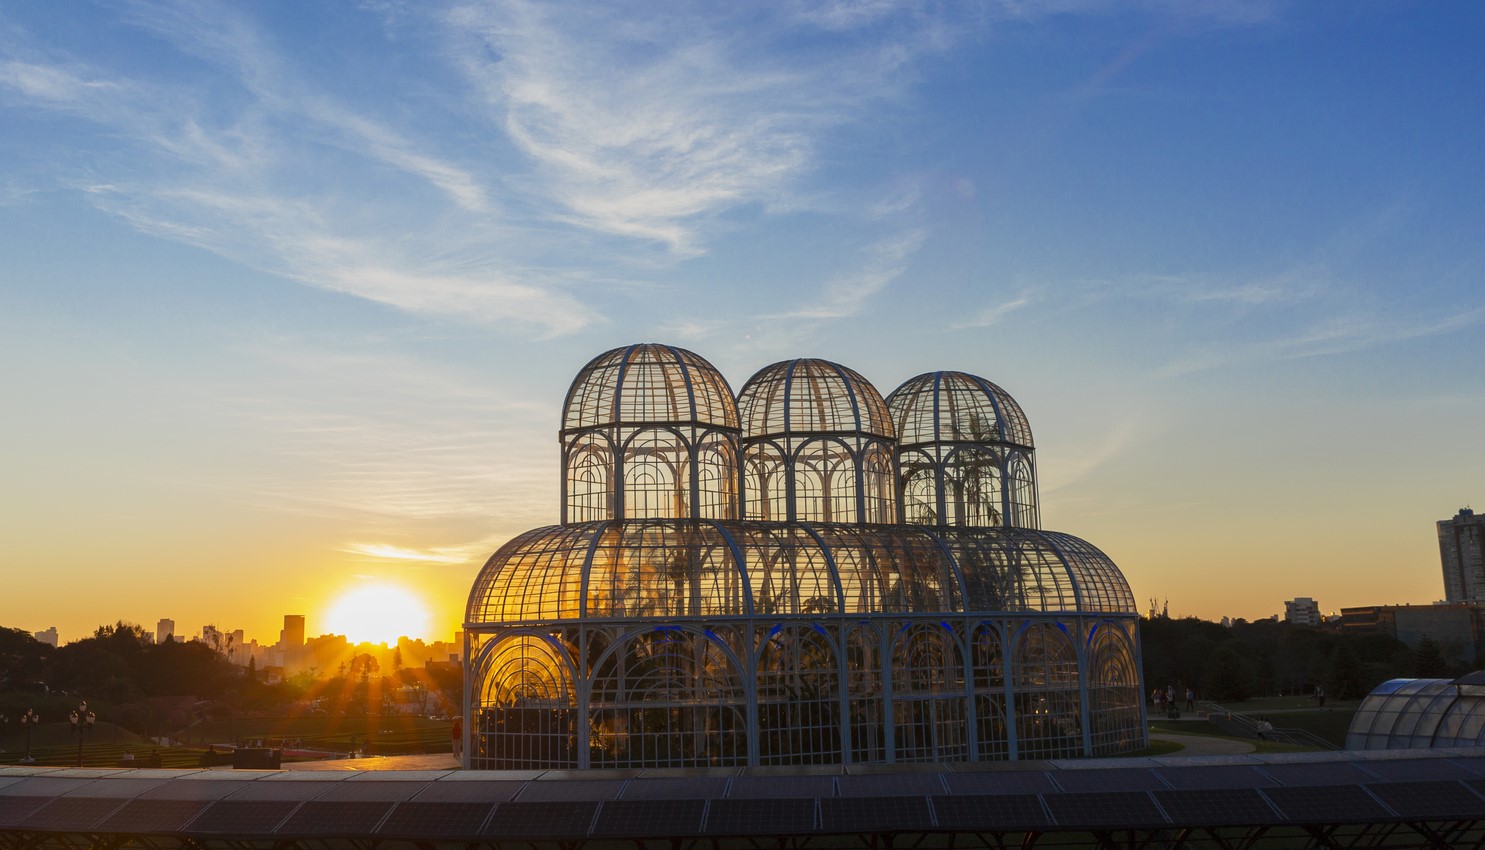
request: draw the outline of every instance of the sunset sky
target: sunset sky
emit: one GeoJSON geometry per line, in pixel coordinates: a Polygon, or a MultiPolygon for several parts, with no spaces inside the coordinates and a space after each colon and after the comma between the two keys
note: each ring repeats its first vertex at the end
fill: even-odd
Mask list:
{"type": "Polygon", "coordinates": [[[1043,526],[1089,539],[1122,566],[1142,607],[1157,596],[1177,615],[1265,617],[1299,594],[1318,598],[1322,609],[1443,597],[1434,521],[1485,502],[1485,156],[1485,4],[1309,2],[700,3],[189,3],[11,3],[0,17],[0,625],[80,637],[102,622],[174,620],[185,635],[210,622],[272,643],[285,613],[304,613],[313,636],[345,594],[390,582],[427,600],[430,638],[450,638],[477,567],[511,535],[558,520],[558,412],[569,380],[595,354],[626,342],[665,341],[700,352],[738,387],[758,368],[786,357],[821,356],[860,370],[885,394],[908,377],[940,367],[977,373],[1005,387],[1026,409],[1037,440],[1043,526]]]}

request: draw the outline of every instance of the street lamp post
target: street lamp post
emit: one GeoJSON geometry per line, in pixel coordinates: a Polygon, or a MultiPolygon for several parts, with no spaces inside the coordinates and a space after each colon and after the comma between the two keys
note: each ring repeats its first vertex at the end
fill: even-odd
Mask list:
{"type": "Polygon", "coordinates": [[[78,734],[77,767],[83,767],[83,742],[85,734],[93,728],[96,722],[96,715],[88,710],[87,704],[85,700],[80,703],[76,709],[69,714],[69,721],[73,730],[78,734]]]}
{"type": "Polygon", "coordinates": [[[36,760],[32,757],[31,750],[31,738],[33,729],[40,721],[40,717],[31,709],[29,708],[20,716],[19,721],[26,734],[26,752],[24,757],[19,762],[23,764],[32,764],[36,760]]]}

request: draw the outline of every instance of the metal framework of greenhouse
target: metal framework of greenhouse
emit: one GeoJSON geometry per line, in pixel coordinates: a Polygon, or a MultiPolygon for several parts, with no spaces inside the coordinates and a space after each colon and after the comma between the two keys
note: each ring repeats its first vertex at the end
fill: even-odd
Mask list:
{"type": "Polygon", "coordinates": [[[475,581],[466,612],[467,766],[478,768],[684,767],[968,761],[1122,753],[1145,746],[1135,606],[1123,574],[1099,549],[1073,536],[1039,529],[1033,438],[1021,407],[996,384],[961,372],[933,372],[911,379],[885,400],[861,374],[827,361],[801,358],[764,367],[734,396],[725,378],[699,355],[668,345],[633,345],[599,355],[580,372],[567,394],[562,421],[562,524],[529,531],[498,550],[475,581]]]}

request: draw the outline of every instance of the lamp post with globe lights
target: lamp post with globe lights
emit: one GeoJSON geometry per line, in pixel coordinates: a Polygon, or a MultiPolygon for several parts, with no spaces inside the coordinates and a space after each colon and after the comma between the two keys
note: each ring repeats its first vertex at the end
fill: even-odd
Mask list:
{"type": "Polygon", "coordinates": [[[96,722],[96,715],[88,710],[87,701],[83,700],[69,715],[69,722],[73,730],[78,736],[77,767],[83,767],[83,742],[85,734],[92,730],[96,722]]]}
{"type": "Polygon", "coordinates": [[[19,763],[30,764],[36,762],[31,753],[31,743],[32,731],[36,725],[40,723],[40,717],[29,707],[20,717],[19,721],[26,734],[26,753],[19,763]]]}

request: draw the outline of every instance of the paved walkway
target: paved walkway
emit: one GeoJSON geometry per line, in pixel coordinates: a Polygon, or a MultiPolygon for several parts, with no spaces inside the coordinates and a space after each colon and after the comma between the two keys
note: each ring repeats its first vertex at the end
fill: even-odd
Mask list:
{"type": "Polygon", "coordinates": [[[1168,755],[1175,756],[1218,755],[1234,755],[1252,753],[1256,749],[1253,745],[1244,741],[1225,738],[1207,736],[1161,733],[1152,733],[1150,739],[1180,744],[1184,748],[1168,755]]]}
{"type": "Polygon", "coordinates": [[[282,769],[286,771],[369,771],[392,770],[451,770],[459,767],[457,759],[451,753],[421,755],[385,756],[283,763],[282,769]]]}
{"type": "MultiPolygon", "coordinates": [[[[421,755],[387,756],[285,763],[281,768],[286,771],[372,771],[395,770],[451,770],[459,768],[458,762],[451,753],[421,755]]],[[[1181,745],[1182,749],[1167,755],[1174,756],[1240,755],[1254,752],[1254,745],[1243,741],[1209,736],[1157,733],[1150,736],[1151,740],[1167,741],[1181,745]]]]}

